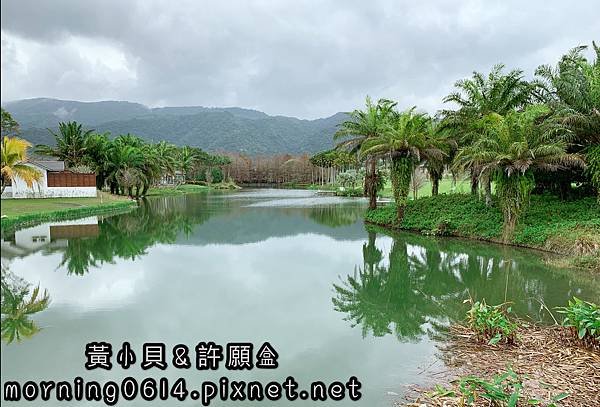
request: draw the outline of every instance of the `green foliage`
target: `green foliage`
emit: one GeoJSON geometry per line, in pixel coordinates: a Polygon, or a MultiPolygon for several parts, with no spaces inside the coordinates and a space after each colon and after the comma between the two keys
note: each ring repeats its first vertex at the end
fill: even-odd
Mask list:
{"type": "Polygon", "coordinates": [[[495,177],[497,194],[499,202],[503,212],[504,219],[503,228],[504,240],[509,241],[514,234],[515,227],[529,205],[530,195],[535,185],[532,171],[527,171],[522,174],[509,176],[506,172],[500,170],[495,177]]]}
{"type": "MultiPolygon", "coordinates": [[[[410,189],[410,183],[415,164],[413,157],[404,157],[400,156],[392,158],[390,176],[394,198],[397,208],[402,207],[402,212],[408,201],[408,196],[410,189]]],[[[398,220],[401,221],[402,217],[398,214],[398,220]]]]}
{"type": "Polygon", "coordinates": [[[491,239],[500,236],[502,221],[502,216],[499,210],[495,208],[487,208],[484,203],[467,194],[443,194],[436,197],[424,197],[407,203],[407,209],[402,221],[399,225],[396,218],[396,207],[392,204],[367,212],[365,219],[368,222],[384,226],[390,226],[396,228],[419,231],[428,234],[436,234],[442,227],[445,234],[484,239],[491,239]]]}
{"type": "Polygon", "coordinates": [[[594,303],[581,300],[574,296],[569,302],[567,307],[562,307],[558,308],[558,312],[565,315],[563,322],[563,326],[571,328],[576,332],[578,339],[586,341],[595,342],[596,346],[600,346],[600,307],[594,303]]]}
{"type": "Polygon", "coordinates": [[[220,167],[231,163],[228,157],[209,154],[198,148],[189,146],[179,147],[163,141],[155,144],[149,143],[137,136],[127,133],[110,140],[110,133],[96,134],[91,130],[83,130],[82,125],[75,122],[59,123],[60,134],[54,134],[57,146],[38,145],[36,149],[38,153],[60,158],[70,167],[86,165],[95,171],[97,178],[97,187],[101,189],[108,185],[111,193],[139,197],[146,194],[151,185],[156,185],[164,178],[178,181],[197,178],[199,173],[206,173],[209,182],[220,182],[224,179],[220,167]]]}
{"type": "Polygon", "coordinates": [[[50,302],[50,297],[46,289],[42,292],[38,286],[32,289],[30,284],[15,275],[3,267],[2,268],[0,283],[1,301],[0,305],[1,321],[1,337],[6,343],[10,343],[17,339],[19,343],[22,339],[30,337],[37,333],[40,329],[31,318],[32,315],[46,309],[50,302]]]}
{"type": "Polygon", "coordinates": [[[574,48],[562,57],[556,66],[543,65],[537,68],[536,73],[539,79],[535,82],[537,98],[552,107],[553,111],[552,123],[559,129],[568,129],[570,140],[574,142],[571,147],[573,151],[580,151],[581,147],[593,143],[600,143],[600,49],[593,41],[592,46],[595,57],[593,61],[587,60],[583,53],[587,46],[579,46],[574,48]]]}
{"type": "Polygon", "coordinates": [[[476,174],[484,179],[493,179],[496,184],[496,190],[504,216],[504,240],[509,241],[517,224],[529,204],[529,196],[535,185],[533,174],[533,170],[554,171],[572,165],[584,165],[579,156],[567,153],[567,143],[562,139],[549,132],[544,123],[550,112],[548,108],[542,105],[527,106],[523,111],[508,112],[504,117],[494,112],[472,122],[474,142],[461,148],[458,152],[455,160],[458,167],[475,169],[476,174]]]}
{"type": "Polygon", "coordinates": [[[397,103],[386,99],[380,99],[375,105],[367,95],[366,101],[366,105],[364,110],[357,109],[350,113],[350,119],[343,122],[339,125],[339,129],[334,136],[334,140],[338,140],[336,147],[337,150],[346,151],[353,153],[359,153],[359,158],[365,161],[364,194],[369,197],[369,208],[372,209],[376,208],[377,193],[382,182],[377,172],[377,162],[379,157],[371,152],[365,153],[364,150],[366,144],[374,140],[380,140],[383,135],[388,128],[392,119],[396,114],[395,109],[397,103]]]}
{"type": "Polygon", "coordinates": [[[212,168],[211,171],[212,178],[212,182],[216,183],[220,183],[224,180],[224,176],[223,171],[219,168],[212,168]]]}
{"type": "Polygon", "coordinates": [[[415,108],[410,109],[403,112],[397,112],[392,108],[386,120],[381,134],[368,138],[361,143],[359,157],[367,157],[371,160],[382,158],[391,160],[390,177],[395,200],[398,208],[397,215],[399,222],[402,218],[410,187],[410,182],[415,166],[423,159],[430,157],[440,158],[443,154],[436,146],[429,133],[431,119],[425,114],[415,112],[415,108]]]}
{"type": "Polygon", "coordinates": [[[469,327],[477,333],[479,339],[487,342],[488,344],[495,345],[500,342],[511,343],[515,343],[516,332],[518,325],[510,320],[509,314],[511,313],[511,308],[506,306],[506,304],[494,305],[487,305],[484,299],[481,301],[472,302],[471,307],[467,314],[467,319],[469,327]]]}
{"type": "MultiPolygon", "coordinates": [[[[436,383],[433,391],[428,393],[428,396],[434,398],[442,398],[449,397],[454,398],[459,397],[459,405],[463,406],[467,405],[471,406],[476,404],[480,397],[486,399],[489,406],[496,406],[517,407],[523,396],[521,394],[524,387],[523,380],[511,367],[506,372],[498,374],[489,380],[473,375],[465,376],[459,379],[455,389],[448,389],[436,383]]],[[[557,407],[559,402],[570,396],[568,393],[562,392],[550,397],[548,407],[557,407]]],[[[542,405],[542,401],[532,398],[526,399],[526,405],[542,405]]]]}
{"type": "Polygon", "coordinates": [[[591,146],[586,150],[586,161],[587,165],[586,172],[597,191],[599,202],[600,200],[600,143],[595,145],[591,146]]]}
{"type": "Polygon", "coordinates": [[[355,170],[349,170],[342,172],[337,175],[337,182],[343,187],[347,188],[349,187],[354,188],[358,182],[359,180],[359,173],[355,170]]]}
{"type": "Polygon", "coordinates": [[[59,123],[59,133],[48,130],[53,135],[56,146],[45,145],[41,144],[36,146],[36,153],[43,155],[52,156],[64,161],[67,167],[80,165],[84,164],[85,153],[86,149],[86,139],[92,134],[93,130],[84,130],[82,124],[74,122],[59,123]]]}
{"type": "MultiPolygon", "coordinates": [[[[503,214],[497,207],[488,208],[484,203],[471,195],[463,194],[443,194],[433,197],[424,197],[408,202],[404,218],[401,223],[396,222],[396,206],[392,204],[366,212],[365,219],[368,223],[394,228],[418,231],[424,234],[450,235],[487,240],[499,240],[502,234],[503,214]]],[[[593,254],[595,245],[600,244],[600,237],[597,232],[600,227],[600,208],[593,197],[566,202],[549,195],[532,195],[530,209],[523,217],[510,243],[531,247],[539,247],[565,254],[593,254]]]]}
{"type": "Polygon", "coordinates": [[[18,136],[20,132],[20,127],[18,121],[14,120],[10,113],[2,108],[0,108],[0,137],[8,136],[13,137],[18,136]]]}
{"type": "Polygon", "coordinates": [[[461,378],[459,382],[458,387],[462,397],[462,402],[472,406],[480,396],[487,399],[491,405],[505,405],[508,407],[516,407],[523,387],[522,381],[518,376],[510,367],[507,372],[495,376],[489,381],[479,377],[471,375],[461,378]]]}
{"type": "Polygon", "coordinates": [[[363,195],[363,189],[359,187],[360,188],[339,188],[335,190],[335,195],[337,196],[352,197],[362,197],[363,195]]]}

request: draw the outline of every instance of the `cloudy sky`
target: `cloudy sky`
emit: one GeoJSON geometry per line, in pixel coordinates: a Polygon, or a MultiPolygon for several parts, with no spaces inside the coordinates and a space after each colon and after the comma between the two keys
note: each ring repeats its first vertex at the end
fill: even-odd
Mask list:
{"type": "Polygon", "coordinates": [[[416,105],[431,112],[441,107],[441,98],[450,91],[455,80],[469,75],[473,70],[486,71],[497,62],[523,69],[528,76],[540,63],[553,63],[571,47],[600,39],[600,23],[597,0],[559,1],[497,1],[455,0],[451,1],[349,0],[330,1],[276,0],[88,0],[1,0],[1,101],[35,97],[51,97],[86,101],[105,100],[129,100],[155,106],[169,105],[238,106],[258,109],[266,112],[308,118],[322,117],[362,105],[365,95],[397,99],[402,107],[416,105]]]}

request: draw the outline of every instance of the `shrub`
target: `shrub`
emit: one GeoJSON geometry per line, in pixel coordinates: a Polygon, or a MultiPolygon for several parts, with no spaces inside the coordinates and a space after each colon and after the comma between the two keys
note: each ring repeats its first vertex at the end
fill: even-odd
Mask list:
{"type": "Polygon", "coordinates": [[[494,345],[502,341],[506,343],[515,343],[517,324],[510,320],[509,315],[512,309],[503,304],[493,306],[485,304],[485,300],[472,302],[471,308],[467,313],[467,320],[470,327],[477,333],[480,340],[485,340],[489,344],[494,345]]]}
{"type": "Polygon", "coordinates": [[[335,192],[336,197],[337,196],[352,197],[362,197],[363,195],[363,189],[361,188],[338,188],[335,192]]]}
{"type": "Polygon", "coordinates": [[[211,172],[212,178],[212,182],[216,183],[220,183],[223,181],[224,177],[223,173],[221,169],[217,167],[213,168],[212,168],[211,172]]]}
{"type": "Polygon", "coordinates": [[[493,405],[502,404],[500,405],[516,406],[523,386],[522,382],[516,373],[512,369],[508,369],[508,371],[502,374],[496,375],[493,379],[489,381],[476,376],[468,376],[461,378],[459,385],[459,389],[462,396],[462,401],[466,403],[471,406],[477,399],[480,396],[488,400],[493,405]]]}
{"type": "Polygon", "coordinates": [[[558,307],[558,312],[565,315],[562,325],[571,329],[577,336],[581,340],[592,346],[596,347],[600,346],[600,307],[593,303],[582,300],[574,296],[568,303],[568,307],[558,307]]]}

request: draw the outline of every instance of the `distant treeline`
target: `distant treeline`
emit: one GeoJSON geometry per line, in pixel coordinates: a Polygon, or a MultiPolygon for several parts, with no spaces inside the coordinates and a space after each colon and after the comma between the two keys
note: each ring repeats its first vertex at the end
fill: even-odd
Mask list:
{"type": "Polygon", "coordinates": [[[240,184],[309,184],[327,182],[331,176],[331,172],[315,166],[311,163],[309,155],[291,155],[287,154],[272,156],[251,156],[238,153],[221,153],[231,160],[230,164],[225,166],[225,176],[231,178],[240,184]]]}

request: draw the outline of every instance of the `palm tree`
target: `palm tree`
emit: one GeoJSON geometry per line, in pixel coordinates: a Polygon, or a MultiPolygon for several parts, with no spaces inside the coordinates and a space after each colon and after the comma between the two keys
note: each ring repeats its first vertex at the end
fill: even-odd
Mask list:
{"type": "Polygon", "coordinates": [[[16,178],[23,180],[30,189],[33,184],[41,179],[42,173],[36,169],[25,164],[27,157],[27,149],[32,145],[27,141],[17,137],[4,136],[2,140],[1,149],[1,174],[0,178],[1,182],[1,194],[5,191],[6,186],[12,183],[16,178]]]}
{"type": "Polygon", "coordinates": [[[187,180],[190,172],[195,165],[199,158],[196,151],[192,147],[184,146],[179,151],[177,158],[177,168],[181,171],[184,181],[187,180]]]}
{"type": "Polygon", "coordinates": [[[1,136],[10,136],[14,137],[19,135],[20,131],[19,125],[17,121],[13,119],[10,113],[2,108],[0,108],[0,132],[1,136]]]}
{"type": "Polygon", "coordinates": [[[582,53],[588,47],[582,46],[574,48],[567,54],[563,56],[555,68],[548,65],[543,65],[537,68],[536,73],[539,79],[535,84],[537,88],[537,95],[543,102],[549,104],[554,111],[553,119],[559,122],[570,130],[571,143],[579,144],[580,147],[588,143],[600,143],[600,48],[593,41],[593,48],[596,59],[592,62],[588,61],[582,53]]]}
{"type": "Polygon", "coordinates": [[[177,150],[176,146],[165,141],[161,141],[154,146],[157,162],[160,169],[162,173],[161,175],[167,175],[174,176],[176,168],[177,150]]]}
{"type": "Polygon", "coordinates": [[[109,148],[106,165],[107,181],[110,187],[111,193],[117,193],[133,195],[133,187],[142,185],[142,172],[138,170],[144,165],[144,156],[140,148],[135,147],[117,142],[113,142],[109,148]],[[126,181],[126,186],[121,182],[126,181]]]}
{"type": "Polygon", "coordinates": [[[46,145],[39,145],[35,147],[38,154],[56,157],[64,161],[67,167],[76,167],[84,164],[86,149],[86,140],[94,130],[84,130],[81,123],[73,122],[63,123],[59,123],[59,132],[58,134],[49,129],[47,130],[54,136],[57,145],[53,147],[46,145]]]}
{"type": "Polygon", "coordinates": [[[90,134],[85,141],[85,164],[91,168],[96,174],[96,185],[99,190],[103,189],[107,177],[106,168],[106,163],[111,142],[109,139],[109,133],[105,133],[103,134],[90,134]]]}
{"type": "Polygon", "coordinates": [[[449,135],[447,129],[440,125],[440,121],[435,119],[431,119],[427,130],[428,134],[428,137],[434,140],[434,144],[440,147],[444,153],[442,156],[436,155],[427,157],[424,166],[427,170],[432,186],[432,196],[438,195],[439,191],[439,184],[443,177],[444,171],[449,163],[451,163],[456,147],[456,142],[449,135]]]}
{"type": "MultiPolygon", "coordinates": [[[[523,79],[523,70],[513,70],[504,75],[504,64],[496,64],[487,76],[475,71],[471,78],[459,80],[455,84],[456,91],[442,99],[444,103],[453,103],[458,106],[458,110],[445,110],[441,112],[444,117],[443,126],[452,131],[458,144],[464,146],[474,142],[477,137],[472,128],[473,123],[492,112],[503,116],[512,111],[521,108],[531,101],[533,85],[523,79]]],[[[477,176],[477,168],[467,168],[471,174],[471,192],[477,195],[479,180],[477,176]]],[[[490,183],[486,181],[486,196],[491,193],[490,183]]]]}
{"type": "MultiPolygon", "coordinates": [[[[543,102],[549,105],[553,111],[550,121],[558,131],[568,134],[568,151],[573,153],[578,152],[584,153],[588,166],[587,175],[592,184],[597,188],[600,197],[600,170],[594,170],[600,167],[600,106],[600,47],[592,43],[595,61],[588,61],[583,54],[587,46],[580,46],[573,49],[561,58],[556,67],[545,65],[540,66],[536,71],[538,79],[535,83],[537,87],[537,97],[543,102]]],[[[558,187],[559,194],[564,197],[571,188],[572,182],[587,181],[581,172],[575,171],[571,168],[553,175],[552,179],[542,179],[542,185],[552,188],[558,187]]]]}
{"type": "MultiPolygon", "coordinates": [[[[366,110],[355,110],[349,114],[350,119],[341,123],[339,129],[334,136],[334,140],[345,139],[337,144],[337,148],[345,149],[355,152],[359,151],[363,143],[370,139],[379,137],[383,132],[392,113],[396,103],[385,99],[380,99],[377,104],[373,104],[370,98],[366,97],[366,110]]],[[[377,205],[377,158],[365,155],[366,162],[365,191],[365,195],[369,197],[369,209],[375,209],[377,205]]]]}
{"type": "Polygon", "coordinates": [[[416,165],[424,158],[442,159],[443,153],[429,136],[428,130],[431,120],[425,113],[416,113],[414,107],[403,112],[394,114],[394,118],[390,120],[380,136],[367,139],[361,144],[360,156],[366,156],[384,158],[389,158],[391,162],[390,178],[397,209],[397,218],[398,224],[402,221],[409,194],[411,177],[416,165]]]}
{"type": "Polygon", "coordinates": [[[457,166],[480,169],[478,175],[494,180],[504,218],[503,240],[507,241],[511,238],[518,221],[526,209],[534,183],[534,170],[547,171],[555,171],[570,165],[584,165],[580,157],[566,152],[567,143],[550,132],[544,122],[551,112],[545,105],[531,105],[522,112],[510,112],[505,117],[496,113],[491,113],[479,120],[477,125],[481,135],[474,143],[459,150],[456,159],[457,166]]]}

